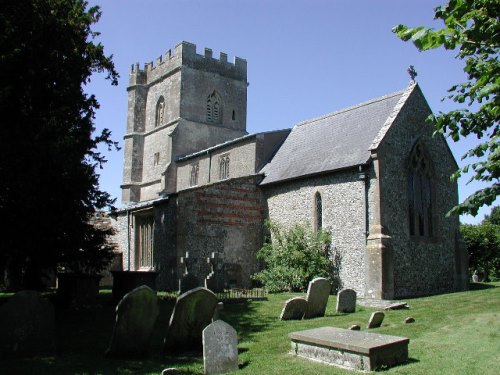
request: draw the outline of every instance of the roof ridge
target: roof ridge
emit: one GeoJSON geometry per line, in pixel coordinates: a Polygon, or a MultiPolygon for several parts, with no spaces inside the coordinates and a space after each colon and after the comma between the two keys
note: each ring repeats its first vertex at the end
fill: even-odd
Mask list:
{"type": "Polygon", "coordinates": [[[344,113],[363,107],[369,105],[385,100],[389,99],[396,96],[401,95],[406,91],[406,89],[402,90],[369,100],[352,106],[346,107],[336,111],[306,120],[300,122],[295,125],[296,127],[301,126],[315,122],[344,113]]]}

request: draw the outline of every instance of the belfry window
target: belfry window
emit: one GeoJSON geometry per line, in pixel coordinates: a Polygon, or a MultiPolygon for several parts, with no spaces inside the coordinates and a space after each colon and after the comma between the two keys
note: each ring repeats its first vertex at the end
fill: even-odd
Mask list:
{"type": "Polygon", "coordinates": [[[323,225],[323,207],[321,194],[317,191],[314,197],[314,210],[315,222],[314,229],[318,231],[322,229],[323,225]]]}
{"type": "Polygon", "coordinates": [[[219,94],[215,91],[209,95],[207,99],[206,118],[207,122],[217,124],[221,123],[222,115],[222,100],[219,94]]]}
{"type": "Polygon", "coordinates": [[[413,149],[410,158],[410,164],[408,170],[407,184],[408,202],[408,212],[409,218],[408,223],[410,236],[419,237],[433,237],[433,190],[432,167],[429,159],[426,155],[425,149],[422,143],[418,142],[413,149]]]}
{"type": "Polygon", "coordinates": [[[219,179],[222,180],[228,179],[230,176],[229,169],[230,161],[229,154],[225,154],[227,155],[222,155],[219,159],[219,179]]]}
{"type": "Polygon", "coordinates": [[[136,259],[136,269],[153,269],[153,254],[154,232],[155,223],[153,215],[137,215],[135,218],[135,237],[136,259]]]}
{"type": "Polygon", "coordinates": [[[161,96],[158,101],[156,107],[155,123],[155,127],[161,126],[164,122],[165,102],[164,98],[165,97],[161,96]]]}
{"type": "Polygon", "coordinates": [[[195,163],[190,165],[190,186],[194,186],[198,185],[199,164],[199,163],[195,163]]]}

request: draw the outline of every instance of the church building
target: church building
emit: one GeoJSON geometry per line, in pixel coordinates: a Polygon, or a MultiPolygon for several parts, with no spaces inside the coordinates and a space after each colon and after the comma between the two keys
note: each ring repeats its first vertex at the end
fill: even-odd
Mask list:
{"type": "Polygon", "coordinates": [[[248,288],[252,286],[251,275],[260,269],[256,254],[262,245],[266,234],[264,223],[266,218],[284,227],[302,224],[331,232],[332,242],[330,258],[337,270],[336,288],[353,288],[360,296],[388,299],[463,290],[467,284],[467,254],[459,234],[459,218],[444,216],[458,201],[458,186],[448,178],[458,168],[445,139],[439,135],[433,136],[433,127],[424,121],[431,111],[418,85],[413,81],[403,90],[297,124],[291,129],[251,134],[246,133],[247,62],[237,57],[230,63],[224,53],[214,59],[211,49],[205,49],[204,55],[197,54],[195,44],[182,42],[154,63],[147,63],[142,70],[137,63],[131,70],[128,90],[128,111],[121,207],[117,219],[117,238],[122,256],[123,270],[156,272],[158,290],[178,290],[180,282],[189,276],[191,285],[248,288]]]}

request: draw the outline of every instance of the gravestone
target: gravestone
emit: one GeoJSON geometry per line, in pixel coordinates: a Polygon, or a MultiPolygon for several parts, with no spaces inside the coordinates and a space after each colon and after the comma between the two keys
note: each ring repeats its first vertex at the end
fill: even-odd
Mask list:
{"type": "Polygon", "coordinates": [[[477,270],[475,270],[472,276],[472,280],[474,283],[478,283],[479,281],[479,277],[477,273],[477,270]]]}
{"type": "Polygon", "coordinates": [[[38,292],[26,290],[16,293],[10,300],[0,307],[0,358],[8,358],[12,356],[27,356],[45,354],[50,354],[54,351],[56,346],[55,339],[56,335],[55,330],[55,314],[53,305],[48,301],[40,296],[38,292]]]}
{"type": "Polygon", "coordinates": [[[407,324],[414,323],[415,321],[416,320],[412,317],[408,317],[404,319],[404,323],[407,324]]]}
{"type": "Polygon", "coordinates": [[[177,300],[171,316],[166,336],[164,342],[164,351],[172,353],[184,351],[201,351],[202,347],[202,332],[205,327],[211,323],[217,304],[217,298],[214,293],[207,289],[202,287],[198,287],[187,292],[179,296],[177,300]]]}
{"type": "Polygon", "coordinates": [[[222,320],[217,320],[205,328],[202,333],[204,369],[204,373],[208,375],[213,374],[221,374],[238,370],[238,346],[237,334],[234,328],[222,320]]]}
{"type": "Polygon", "coordinates": [[[223,264],[217,252],[212,252],[210,256],[211,257],[207,257],[207,262],[210,268],[210,272],[205,279],[204,282],[205,287],[215,293],[222,292],[224,291],[223,273],[222,272],[223,264]]]}
{"type": "Polygon", "coordinates": [[[377,312],[373,312],[370,317],[369,320],[367,328],[376,328],[380,327],[384,319],[385,315],[384,313],[380,311],[375,311],[377,312]]]}
{"type": "Polygon", "coordinates": [[[116,313],[115,324],[109,346],[105,354],[107,357],[114,356],[118,357],[129,356],[141,356],[147,353],[153,328],[159,312],[156,293],[149,287],[143,285],[126,294],[118,304],[116,308],[116,313]]]}
{"type": "Polygon", "coordinates": [[[359,331],[361,328],[359,325],[350,325],[352,326],[348,329],[353,330],[359,331]]]}
{"type": "Polygon", "coordinates": [[[280,316],[280,320],[301,320],[304,316],[305,312],[307,308],[307,302],[305,298],[301,297],[295,297],[286,301],[280,316]]]}
{"type": "Polygon", "coordinates": [[[179,293],[182,293],[181,294],[198,287],[200,286],[199,281],[196,276],[193,275],[188,273],[188,274],[183,275],[181,279],[179,281],[179,293]]]}
{"type": "Polygon", "coordinates": [[[331,327],[322,327],[290,333],[291,345],[291,354],[315,361],[350,369],[364,371],[372,371],[385,368],[406,362],[408,358],[408,349],[409,339],[405,337],[392,336],[331,327]]]}
{"type": "Polygon", "coordinates": [[[337,298],[336,311],[343,313],[354,313],[356,305],[356,292],[352,289],[343,289],[338,293],[337,298]]]}
{"type": "Polygon", "coordinates": [[[324,316],[325,314],[327,304],[329,295],[331,290],[331,284],[327,279],[319,277],[314,279],[309,283],[308,288],[306,299],[308,305],[304,317],[305,319],[324,316]]]}

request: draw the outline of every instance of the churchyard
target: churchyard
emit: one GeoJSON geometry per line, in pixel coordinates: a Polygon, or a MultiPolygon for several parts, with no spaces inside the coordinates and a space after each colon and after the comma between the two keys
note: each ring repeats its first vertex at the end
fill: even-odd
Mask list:
{"type": "MultiPolygon", "coordinates": [[[[285,301],[293,298],[304,297],[304,293],[269,294],[267,300],[228,304],[218,311],[219,318],[233,327],[238,335],[239,374],[353,374],[353,372],[296,357],[290,354],[290,333],[324,327],[348,328],[356,324],[365,332],[409,338],[408,354],[409,362],[383,370],[392,374],[497,374],[500,360],[500,283],[473,284],[471,291],[404,300],[411,309],[383,310],[385,316],[380,328],[367,329],[367,325],[371,315],[380,308],[361,306],[358,302],[354,313],[337,312],[337,297],[329,296],[325,316],[301,320],[279,320],[285,301]],[[404,322],[409,316],[415,321],[409,324],[404,322]]],[[[202,352],[184,351],[174,354],[163,354],[164,347],[163,340],[166,334],[175,299],[170,295],[159,293],[158,304],[158,318],[154,326],[147,357],[105,357],[104,353],[109,346],[115,319],[115,308],[110,290],[102,290],[96,306],[77,309],[56,307],[56,336],[57,350],[54,355],[25,358],[0,358],[0,374],[160,374],[163,369],[176,368],[183,374],[202,374],[204,368],[202,352]]],[[[4,304],[12,295],[0,293],[0,305],[4,304]]],[[[49,293],[43,296],[51,301],[55,297],[49,293]]],[[[214,332],[225,328],[221,325],[213,328],[214,332]]]]}

